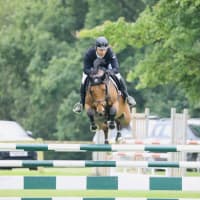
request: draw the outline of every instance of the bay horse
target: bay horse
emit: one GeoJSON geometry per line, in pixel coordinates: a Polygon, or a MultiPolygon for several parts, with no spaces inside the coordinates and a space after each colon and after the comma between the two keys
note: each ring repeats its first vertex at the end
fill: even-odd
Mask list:
{"type": "Polygon", "coordinates": [[[116,125],[117,131],[117,135],[115,139],[117,140],[121,135],[120,131],[122,128],[129,127],[131,119],[131,111],[127,101],[125,101],[121,93],[112,79],[111,73],[99,66],[89,74],[88,79],[88,85],[86,90],[85,105],[85,109],[89,118],[90,122],[90,127],[91,131],[95,131],[98,129],[103,130],[105,137],[105,144],[108,144],[108,133],[109,129],[114,129],[116,125]]]}

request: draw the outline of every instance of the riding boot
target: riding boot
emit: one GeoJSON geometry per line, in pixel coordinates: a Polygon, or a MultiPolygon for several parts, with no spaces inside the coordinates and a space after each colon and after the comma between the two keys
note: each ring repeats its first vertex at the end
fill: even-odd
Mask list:
{"type": "Polygon", "coordinates": [[[80,91],[80,95],[81,99],[80,102],[76,103],[74,106],[73,111],[76,113],[81,113],[84,108],[85,100],[85,96],[86,90],[85,92],[86,88],[85,83],[83,84],[81,84],[80,91]]]}
{"type": "Polygon", "coordinates": [[[123,78],[121,76],[120,81],[120,89],[125,99],[125,101],[126,99],[128,103],[131,108],[135,106],[136,104],[136,102],[134,98],[128,94],[128,92],[126,84],[123,78]]]}
{"type": "Polygon", "coordinates": [[[80,93],[81,99],[80,103],[82,104],[83,110],[84,108],[85,102],[86,88],[86,83],[82,84],[81,83],[80,93]]]}

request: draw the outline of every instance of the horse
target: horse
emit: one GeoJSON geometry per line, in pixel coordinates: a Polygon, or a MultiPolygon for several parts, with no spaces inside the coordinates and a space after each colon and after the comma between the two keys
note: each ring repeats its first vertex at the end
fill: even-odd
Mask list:
{"type": "Polygon", "coordinates": [[[122,94],[118,89],[115,83],[112,78],[113,74],[109,71],[104,69],[99,66],[88,75],[88,85],[86,90],[85,105],[85,109],[90,121],[90,127],[91,131],[103,130],[105,138],[104,144],[109,144],[108,137],[108,133],[109,129],[113,129],[117,128],[117,135],[115,139],[116,143],[121,135],[120,129],[130,126],[131,118],[131,110],[127,102],[122,95],[122,94]]]}

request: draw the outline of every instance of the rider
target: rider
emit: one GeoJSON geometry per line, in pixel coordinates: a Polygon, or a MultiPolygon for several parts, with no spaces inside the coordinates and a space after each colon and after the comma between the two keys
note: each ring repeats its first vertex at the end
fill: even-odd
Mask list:
{"type": "MultiPolygon", "coordinates": [[[[84,66],[82,80],[80,91],[81,95],[81,101],[75,104],[73,110],[74,112],[79,113],[83,110],[85,102],[86,85],[86,81],[87,77],[94,65],[94,62],[97,66],[98,61],[98,57],[100,62],[101,59],[102,60],[105,68],[110,70],[114,73],[117,80],[118,85],[119,89],[122,93],[130,106],[131,107],[135,106],[136,103],[133,97],[129,96],[125,82],[119,72],[119,64],[116,56],[113,52],[111,48],[109,46],[108,41],[105,37],[101,36],[96,39],[96,42],[95,47],[90,48],[86,53],[84,59],[84,66]]],[[[101,64],[103,64],[102,63],[98,63],[101,64]]]]}

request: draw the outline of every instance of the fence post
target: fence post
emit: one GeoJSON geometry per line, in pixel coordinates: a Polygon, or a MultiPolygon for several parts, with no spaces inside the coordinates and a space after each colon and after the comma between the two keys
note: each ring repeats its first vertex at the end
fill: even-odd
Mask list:
{"type": "MultiPolygon", "coordinates": [[[[37,151],[37,160],[44,160],[44,152],[42,151],[37,151]]],[[[35,140],[39,143],[43,143],[43,139],[42,138],[38,138],[35,140]]],[[[38,171],[43,172],[44,171],[44,167],[38,167],[38,171]]]]}
{"type": "MultiPolygon", "coordinates": [[[[150,114],[149,108],[145,108],[145,112],[143,113],[138,113],[136,112],[136,108],[133,108],[132,111],[132,128],[133,138],[137,139],[138,140],[142,140],[147,138],[148,134],[148,124],[149,112],[150,114]]],[[[136,156],[132,158],[137,161],[145,160],[143,159],[145,158],[136,156]]],[[[138,168],[137,171],[139,174],[144,173],[145,173],[146,169],[144,169],[138,168]]]]}
{"type": "MultiPolygon", "coordinates": [[[[187,136],[187,126],[188,114],[188,110],[186,109],[183,110],[183,113],[176,113],[176,109],[175,108],[171,108],[171,133],[172,135],[171,140],[171,144],[177,145],[178,144],[186,144],[187,136]]],[[[171,161],[185,161],[186,157],[186,154],[183,152],[178,152],[174,153],[170,153],[170,157],[171,161]]],[[[169,169],[169,174],[172,176],[183,176],[185,173],[185,169],[169,169]]]]}
{"type": "Polygon", "coordinates": [[[149,112],[150,114],[149,108],[145,108],[145,112],[143,113],[138,113],[136,112],[136,108],[133,108],[132,111],[132,129],[133,137],[136,139],[141,139],[141,140],[146,138],[148,135],[148,122],[149,112]]]}
{"type": "MultiPolygon", "coordinates": [[[[96,144],[104,144],[105,139],[104,134],[102,130],[97,130],[94,137],[93,142],[96,144]]],[[[98,176],[105,176],[110,174],[110,168],[102,167],[95,167],[94,170],[95,175],[98,176]]],[[[95,160],[107,160],[107,152],[93,152],[92,155],[92,159],[95,160]]]]}

